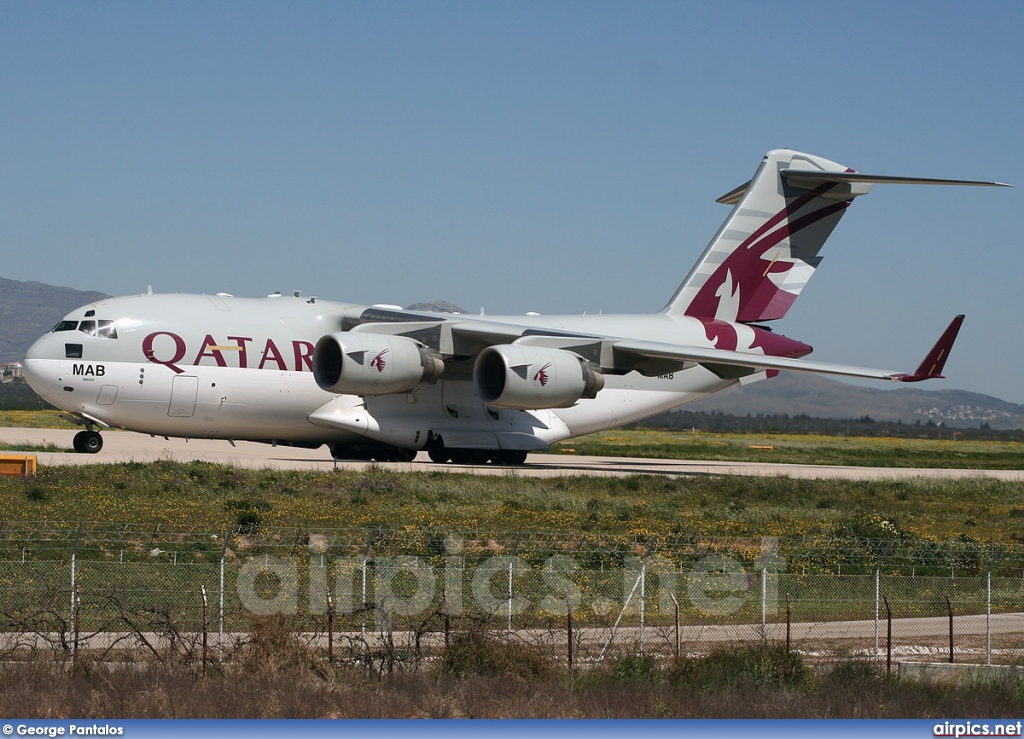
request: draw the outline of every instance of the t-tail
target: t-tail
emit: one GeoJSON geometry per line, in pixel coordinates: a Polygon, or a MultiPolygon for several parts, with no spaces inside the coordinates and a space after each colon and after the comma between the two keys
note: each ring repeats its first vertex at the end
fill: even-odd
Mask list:
{"type": "Polygon", "coordinates": [[[820,250],[854,198],[868,193],[875,183],[1007,186],[1002,183],[863,174],[821,157],[784,149],[769,151],[751,180],[717,200],[734,208],[666,307],[664,313],[747,323],[770,321],[784,317],[820,263],[820,250]]]}

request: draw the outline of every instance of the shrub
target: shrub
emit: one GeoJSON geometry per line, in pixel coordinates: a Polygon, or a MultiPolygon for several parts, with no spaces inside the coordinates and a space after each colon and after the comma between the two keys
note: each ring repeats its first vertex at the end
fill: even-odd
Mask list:
{"type": "Polygon", "coordinates": [[[480,632],[470,632],[456,637],[444,650],[440,661],[442,673],[459,678],[472,675],[487,676],[502,675],[520,677],[538,677],[550,675],[555,671],[555,665],[549,658],[520,643],[503,641],[480,632]]]}
{"type": "Polygon", "coordinates": [[[614,681],[623,683],[656,682],[660,681],[664,678],[654,655],[641,653],[638,649],[615,657],[611,663],[611,673],[614,681]]]}
{"type": "Polygon", "coordinates": [[[28,500],[34,502],[47,502],[49,498],[48,492],[44,486],[37,484],[33,484],[26,487],[25,491],[25,495],[28,500]]]}
{"type": "Polygon", "coordinates": [[[754,686],[761,688],[799,688],[807,685],[811,673],[799,655],[780,646],[758,647],[721,647],[703,657],[683,657],[673,661],[668,670],[668,680],[679,687],[703,690],[731,687],[754,686]]]}
{"type": "Polygon", "coordinates": [[[241,654],[241,661],[247,668],[271,671],[287,667],[312,667],[317,665],[320,661],[314,651],[299,639],[293,626],[285,616],[281,615],[253,616],[251,623],[249,639],[241,654]]]}
{"type": "Polygon", "coordinates": [[[255,533],[263,522],[262,511],[270,511],[273,507],[271,503],[263,501],[257,501],[229,499],[225,503],[225,510],[235,512],[235,523],[239,533],[246,535],[255,533]]]}
{"type": "Polygon", "coordinates": [[[821,679],[821,687],[843,691],[851,691],[863,692],[877,685],[885,676],[873,662],[857,660],[845,660],[833,666],[821,679]]]}

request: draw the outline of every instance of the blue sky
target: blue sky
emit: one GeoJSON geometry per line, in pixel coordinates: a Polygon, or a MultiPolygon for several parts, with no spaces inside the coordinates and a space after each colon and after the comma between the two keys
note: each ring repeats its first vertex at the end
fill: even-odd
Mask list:
{"type": "Polygon", "coordinates": [[[120,294],[154,291],[262,295],[281,289],[359,303],[451,300],[475,313],[644,312],[662,308],[729,210],[713,200],[749,178],[766,150],[786,146],[818,154],[865,172],[1007,181],[1015,190],[880,186],[854,204],[826,247],[821,268],[777,331],[814,345],[816,359],[911,371],[954,313],[968,316],[942,384],[1024,402],[1024,349],[1016,337],[1021,304],[1024,157],[1020,71],[1024,68],[1023,3],[619,2],[6,2],[0,9],[0,276],[120,294]]]}

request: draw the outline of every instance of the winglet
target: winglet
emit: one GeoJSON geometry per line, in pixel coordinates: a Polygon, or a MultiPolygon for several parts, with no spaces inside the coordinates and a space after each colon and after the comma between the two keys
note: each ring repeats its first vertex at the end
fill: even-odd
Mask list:
{"type": "Polygon", "coordinates": [[[944,377],[941,373],[950,350],[956,338],[965,316],[957,315],[914,373],[893,375],[893,379],[902,382],[917,382],[929,379],[936,379],[944,377]]]}

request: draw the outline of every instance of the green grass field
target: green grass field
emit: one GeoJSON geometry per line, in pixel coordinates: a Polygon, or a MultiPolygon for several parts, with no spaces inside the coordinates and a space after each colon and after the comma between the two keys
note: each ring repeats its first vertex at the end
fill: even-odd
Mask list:
{"type": "MultiPolygon", "coordinates": [[[[867,538],[907,538],[927,541],[966,540],[1018,546],[1024,513],[1024,484],[987,479],[846,481],[704,476],[563,477],[552,479],[526,478],[511,470],[505,475],[484,477],[443,471],[396,474],[369,464],[364,471],[301,472],[244,470],[201,463],[156,462],[43,468],[32,480],[0,478],[0,521],[76,521],[125,522],[220,529],[244,521],[308,528],[385,527],[393,530],[578,532],[591,536],[639,539],[672,536],[764,536],[801,537],[839,534],[867,538]]],[[[1021,443],[823,437],[788,435],[723,435],[618,430],[555,445],[558,452],[634,456],[896,466],[1020,468],[1021,443]]],[[[43,425],[61,421],[49,413],[10,412],[0,415],[0,423],[43,425]]]]}
{"type": "Polygon", "coordinates": [[[908,538],[932,541],[961,539],[1017,545],[1024,516],[1024,484],[989,479],[872,481],[818,480],[716,476],[634,476],[622,478],[571,476],[549,479],[523,477],[512,471],[503,476],[480,476],[443,471],[395,473],[370,465],[363,471],[307,472],[239,469],[196,462],[153,462],[41,468],[36,478],[0,478],[0,521],[79,521],[126,522],[221,529],[234,523],[250,522],[317,529],[352,527],[447,531],[550,531],[638,539],[672,536],[801,537],[839,534],[865,538],[908,538]]]}
{"type": "Polygon", "coordinates": [[[947,439],[876,438],[786,434],[717,434],[698,431],[692,432],[659,431],[642,429],[624,430],[619,429],[595,434],[555,445],[556,452],[603,456],[626,456],[651,458],[744,461],[884,467],[905,467],[983,469],[1024,469],[1024,443],[1013,441],[982,441],[947,439]]]}

